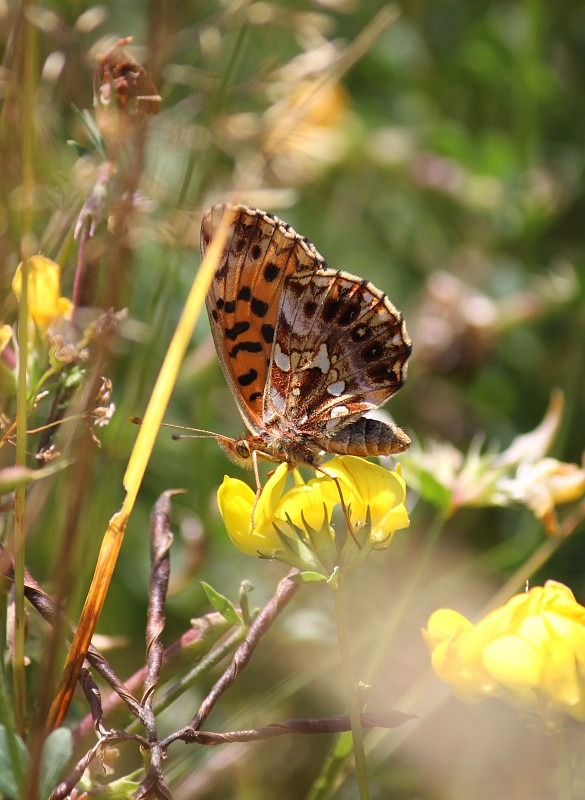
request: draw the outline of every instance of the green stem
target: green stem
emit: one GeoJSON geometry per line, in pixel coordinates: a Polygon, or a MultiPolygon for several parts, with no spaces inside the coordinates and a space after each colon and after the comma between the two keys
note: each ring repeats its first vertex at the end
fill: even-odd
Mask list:
{"type": "MultiPolygon", "coordinates": [[[[15,490],[15,525],[14,548],[15,565],[14,572],[14,597],[15,621],[13,663],[14,714],[17,730],[24,735],[26,702],[25,685],[25,621],[24,598],[25,548],[25,503],[26,491],[23,483],[15,490]]],[[[19,353],[17,395],[16,465],[22,467],[26,467],[27,393],[28,334],[28,286],[29,264],[24,260],[22,274],[22,288],[19,308],[18,331],[19,353]]]]}
{"type": "Polygon", "coordinates": [[[569,761],[569,753],[568,753],[564,726],[562,722],[560,727],[553,735],[555,741],[556,753],[556,765],[558,800],[572,800],[573,795],[572,792],[571,769],[569,761]]]}
{"type": "Polygon", "coordinates": [[[369,791],[363,733],[361,722],[361,711],[358,692],[353,673],[349,643],[349,637],[341,584],[341,582],[331,585],[334,601],[340,654],[350,720],[356,773],[360,800],[369,800],[369,791]]]}

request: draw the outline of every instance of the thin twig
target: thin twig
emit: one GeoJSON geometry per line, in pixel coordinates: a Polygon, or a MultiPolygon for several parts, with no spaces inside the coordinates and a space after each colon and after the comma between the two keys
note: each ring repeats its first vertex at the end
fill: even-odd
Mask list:
{"type": "MultiPolygon", "coordinates": [[[[199,661],[202,652],[206,653],[215,641],[223,635],[230,625],[219,613],[214,612],[201,618],[192,621],[192,627],[163,651],[161,677],[173,676],[187,658],[191,663],[199,661]]],[[[110,717],[120,711],[124,698],[119,686],[115,686],[111,679],[104,674],[104,669],[111,669],[104,658],[104,664],[95,663],[93,659],[97,652],[91,647],[87,657],[92,665],[108,682],[114,691],[103,700],[104,715],[110,717]]],[[[138,692],[146,679],[148,667],[144,666],[127,679],[122,686],[127,693],[138,692]]],[[[92,730],[93,723],[90,715],[87,715],[73,732],[74,741],[78,742],[92,730]]],[[[157,713],[164,705],[166,693],[154,702],[154,709],[157,713]]],[[[140,717],[140,704],[130,695],[138,710],[134,715],[140,717]]]]}
{"type": "Polygon", "coordinates": [[[164,492],[157,501],[153,511],[151,523],[151,570],[149,600],[147,616],[146,637],[146,652],[147,674],[145,681],[142,702],[145,709],[152,710],[152,696],[159,679],[163,650],[161,636],[166,622],[165,605],[170,573],[170,562],[169,553],[173,538],[170,528],[170,497],[177,492],[170,490],[164,492]]]}
{"type": "Polygon", "coordinates": [[[170,790],[162,774],[162,765],[165,754],[159,740],[152,704],[154,692],[159,679],[163,650],[161,636],[166,622],[165,605],[170,574],[170,549],[173,539],[170,529],[170,499],[176,491],[170,490],[163,493],[156,502],[151,519],[151,573],[146,632],[146,653],[147,671],[142,702],[141,720],[145,727],[150,747],[150,764],[147,776],[141,783],[136,795],[137,800],[154,797],[171,799],[170,790]]]}
{"type": "Polygon", "coordinates": [[[70,774],[53,791],[50,796],[49,800],[63,800],[69,796],[74,788],[79,782],[88,766],[98,755],[101,751],[120,743],[127,741],[135,741],[144,749],[148,750],[148,743],[144,737],[118,730],[105,732],[98,742],[80,759],[70,774]]]}
{"type": "Polygon", "coordinates": [[[160,745],[166,747],[175,740],[192,741],[194,734],[201,726],[211,712],[215,704],[223,693],[231,686],[241,671],[248,663],[259,641],[294,595],[298,589],[298,584],[291,580],[292,576],[299,572],[294,568],[280,582],[274,595],[253,622],[246,638],[238,648],[230,665],[212,688],[200,707],[199,711],[186,726],[167,737],[160,745]]]}
{"type": "MultiPolygon", "coordinates": [[[[350,719],[348,715],[338,715],[333,717],[323,718],[308,718],[290,719],[279,723],[275,723],[256,729],[233,731],[220,733],[208,731],[194,731],[192,740],[201,745],[215,745],[234,742],[247,742],[268,739],[290,734],[316,734],[345,732],[351,729],[350,719]]],[[[402,725],[415,716],[392,710],[387,712],[380,712],[376,714],[369,713],[361,715],[361,724],[363,728],[377,727],[390,729],[402,725]]]]}

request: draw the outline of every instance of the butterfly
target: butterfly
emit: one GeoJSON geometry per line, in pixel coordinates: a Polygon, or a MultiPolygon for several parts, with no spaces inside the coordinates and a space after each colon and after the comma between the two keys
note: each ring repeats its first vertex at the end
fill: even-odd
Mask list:
{"type": "Polygon", "coordinates": [[[215,205],[204,215],[201,228],[201,251],[203,256],[224,214],[230,215],[227,239],[206,299],[210,326],[221,367],[249,433],[238,439],[216,437],[233,461],[248,466],[259,457],[272,461],[318,466],[325,453],[366,457],[399,453],[410,445],[409,437],[398,427],[363,415],[380,406],[403,385],[412,346],[402,316],[385,294],[366,280],[329,267],[312,243],[276,216],[244,205],[215,205]]]}

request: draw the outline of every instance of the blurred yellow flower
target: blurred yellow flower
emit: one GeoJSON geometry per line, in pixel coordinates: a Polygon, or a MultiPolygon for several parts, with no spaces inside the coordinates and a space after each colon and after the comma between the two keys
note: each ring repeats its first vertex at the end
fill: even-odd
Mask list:
{"type": "Polygon", "coordinates": [[[576,464],[563,462],[553,458],[544,458],[532,464],[520,465],[515,478],[509,484],[509,490],[513,493],[531,509],[535,516],[544,522],[547,532],[553,534],[557,531],[558,525],[555,509],[557,505],[568,503],[580,499],[585,493],[585,468],[580,467],[576,464]]]}
{"type": "MultiPolygon", "coordinates": [[[[33,320],[41,334],[45,334],[50,325],[57,319],[70,318],[73,306],[69,299],[60,296],[60,266],[53,261],[41,255],[37,255],[29,258],[28,287],[28,309],[29,317],[33,320]]],[[[18,266],[12,282],[12,288],[19,302],[22,294],[22,280],[23,266],[22,261],[18,266]]]]}
{"type": "Polygon", "coordinates": [[[341,160],[349,145],[352,120],[348,96],[341,84],[325,85],[319,80],[307,80],[289,88],[285,81],[283,85],[284,98],[269,107],[265,115],[266,133],[264,148],[270,159],[271,169],[283,184],[300,185],[315,177],[319,172],[341,160]]]}
{"type": "Polygon", "coordinates": [[[448,683],[459,696],[469,702],[489,697],[497,697],[522,708],[548,717],[555,712],[563,712],[579,720],[585,720],[585,608],[577,603],[571,591],[565,585],[549,580],[544,587],[536,587],[525,593],[514,597],[503,606],[490,613],[475,625],[453,610],[441,609],[433,613],[423,634],[431,651],[433,669],[440,679],[448,683]]]}
{"type": "MultiPolygon", "coordinates": [[[[405,505],[405,484],[399,474],[356,457],[345,456],[334,458],[324,465],[327,475],[319,474],[305,483],[298,472],[294,472],[295,486],[285,491],[285,485],[289,469],[285,463],[279,465],[262,490],[255,506],[255,493],[246,483],[226,476],[218,491],[218,502],[221,514],[232,542],[246,554],[277,558],[305,569],[329,574],[337,563],[339,555],[335,542],[335,531],[330,521],[333,511],[341,502],[335,479],[339,481],[354,533],[367,532],[366,541],[359,543],[363,550],[387,546],[395,530],[410,525],[405,505]]],[[[354,540],[347,537],[346,545],[354,540]]]]}
{"type": "Polygon", "coordinates": [[[0,324],[0,354],[4,350],[10,341],[12,336],[12,329],[10,325],[6,324],[0,324]]]}

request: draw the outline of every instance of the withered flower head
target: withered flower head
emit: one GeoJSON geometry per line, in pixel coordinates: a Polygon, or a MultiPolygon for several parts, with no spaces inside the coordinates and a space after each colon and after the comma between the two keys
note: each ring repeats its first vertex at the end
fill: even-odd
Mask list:
{"type": "Polygon", "coordinates": [[[94,74],[94,101],[97,107],[111,107],[114,102],[119,110],[128,114],[159,114],[161,98],[154,83],[145,68],[133,60],[124,47],[132,41],[134,37],[126,37],[119,40],[117,44],[105,55],[97,57],[97,65],[94,74]]]}

